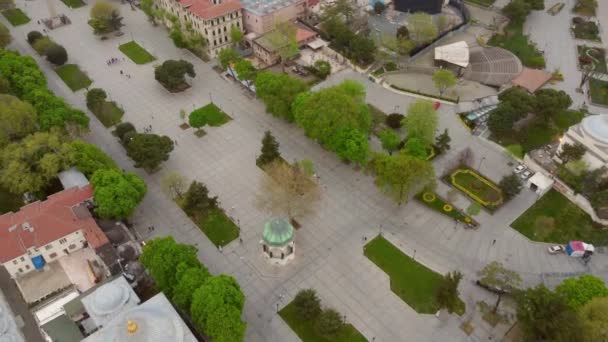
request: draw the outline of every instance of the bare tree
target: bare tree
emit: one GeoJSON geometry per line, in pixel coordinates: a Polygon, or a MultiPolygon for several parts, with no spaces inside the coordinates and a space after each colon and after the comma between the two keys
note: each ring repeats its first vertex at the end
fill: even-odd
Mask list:
{"type": "Polygon", "coordinates": [[[166,174],[161,180],[161,188],[164,194],[173,199],[180,199],[182,198],[186,188],[187,181],[182,175],[175,171],[173,171],[166,174]]]}
{"type": "Polygon", "coordinates": [[[293,166],[281,161],[273,161],[263,168],[268,175],[262,179],[256,200],[256,204],[260,209],[265,210],[275,215],[285,215],[291,219],[300,218],[312,213],[316,208],[316,204],[320,198],[320,190],[317,181],[303,168],[301,163],[297,163],[293,166]]]}

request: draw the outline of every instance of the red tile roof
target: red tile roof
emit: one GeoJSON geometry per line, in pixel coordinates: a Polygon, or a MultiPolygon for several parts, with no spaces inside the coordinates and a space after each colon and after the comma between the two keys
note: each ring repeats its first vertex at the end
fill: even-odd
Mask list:
{"type": "Polygon", "coordinates": [[[227,14],[242,8],[241,3],[237,0],[225,0],[218,4],[213,4],[212,0],[179,0],[180,4],[192,13],[204,19],[211,19],[217,17],[221,15],[227,14]]]}
{"type": "Polygon", "coordinates": [[[89,215],[84,215],[82,210],[77,210],[79,204],[88,199],[92,198],[93,193],[91,187],[88,185],[84,187],[74,187],[49,196],[45,202],[37,201],[24,206],[16,213],[10,212],[0,216],[0,263],[4,263],[27,253],[27,249],[33,247],[40,247],[81,229],[87,238],[91,237],[89,244],[93,247],[99,245],[103,239],[99,238],[97,234],[103,234],[93,218],[89,215]]]}
{"type": "Polygon", "coordinates": [[[540,88],[549,81],[550,81],[552,76],[549,72],[542,70],[526,68],[523,68],[523,71],[515,78],[511,82],[515,85],[519,86],[527,90],[531,93],[533,93],[540,88]]]}
{"type": "Polygon", "coordinates": [[[301,44],[306,41],[317,36],[317,33],[303,28],[299,26],[297,27],[296,36],[296,40],[298,44],[301,44]]]}

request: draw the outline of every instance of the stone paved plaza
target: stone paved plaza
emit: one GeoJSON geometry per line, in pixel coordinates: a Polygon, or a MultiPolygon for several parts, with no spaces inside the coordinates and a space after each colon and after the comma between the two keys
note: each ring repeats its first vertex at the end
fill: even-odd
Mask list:
{"type": "MultiPolygon", "coordinates": [[[[144,239],[172,234],[178,241],[198,245],[200,259],[215,273],[229,273],[237,278],[246,296],[244,318],[248,324],[246,341],[298,341],[297,337],[277,315],[275,310],[290,302],[300,288],[315,287],[325,304],[336,308],[370,340],[383,341],[478,341],[502,337],[503,331],[485,329],[480,322],[472,336],[467,337],[458,327],[464,319],[473,316],[474,303],[488,294],[474,285],[475,273],[490,261],[496,260],[521,273],[528,286],[553,277],[552,273],[589,272],[606,277],[608,273],[608,259],[603,255],[596,256],[586,269],[579,260],[562,255],[548,256],[545,245],[531,242],[508,226],[538,198],[527,189],[493,215],[483,213],[475,218],[482,223],[478,230],[466,230],[452,221],[413,202],[398,206],[376,189],[372,177],[347,165],[306,137],[300,129],[266,114],[263,106],[235,84],[220,77],[208,64],[173,46],[163,27],[153,27],[140,11],[131,11],[128,5],[121,6],[126,35],[102,41],[93,35],[87,23],[90,5],[72,11],[57,0],[52,0],[59,13],[67,13],[73,24],[50,33],[51,38],[66,47],[71,63],[77,63],[94,81],[92,87],[105,88],[110,98],[125,108],[124,121],[130,121],[140,129],[151,124],[155,133],[167,135],[177,141],[177,146],[159,173],[152,175],[135,169],[147,182],[149,191],[132,220],[144,239]],[[270,266],[262,256],[260,241],[263,224],[270,216],[254,206],[259,180],[265,175],[255,164],[264,130],[271,130],[280,143],[282,156],[288,160],[308,158],[314,162],[324,192],[316,214],[302,221],[303,227],[296,232],[297,258],[285,267],[270,266]],[[432,315],[419,315],[390,291],[388,276],[363,255],[363,236],[370,238],[380,232],[403,251],[437,272],[460,270],[466,275],[460,289],[469,311],[464,317],[451,316],[445,322],[432,315]],[[174,170],[205,183],[230,215],[240,223],[243,245],[236,240],[219,252],[177,206],[161,193],[159,182],[165,172],[174,170]],[[197,74],[190,89],[180,94],[170,94],[154,80],[153,65],[165,60],[182,58],[193,63],[197,74]],[[234,119],[224,126],[207,128],[207,135],[198,139],[191,130],[180,130],[179,109],[190,110],[214,102],[234,119]],[[157,62],[137,66],[128,59],[109,68],[105,61],[112,57],[124,57],[116,47],[132,38],[156,57],[157,62]],[[157,228],[150,237],[146,229],[150,224],[157,228]],[[120,75],[120,70],[131,75],[130,79],[120,75]]],[[[443,104],[440,109],[440,129],[449,128],[453,148],[435,161],[437,175],[441,175],[446,165],[464,148],[469,147],[474,151],[479,171],[496,181],[511,171],[510,159],[493,144],[470,135],[455,116],[455,107],[443,104]]],[[[15,1],[34,19],[29,24],[13,29],[14,42],[11,47],[36,58],[47,76],[50,88],[79,108],[86,109],[84,90],[73,94],[45,61],[39,58],[25,40],[26,32],[43,29],[35,21],[49,14],[44,1],[15,1]]],[[[342,71],[318,86],[334,85],[344,79],[356,79],[367,87],[368,102],[387,112],[404,112],[414,99],[391,92],[351,71],[342,71]]],[[[85,138],[106,150],[125,170],[134,170],[118,140],[91,114],[91,133],[85,138]]],[[[440,182],[438,192],[445,196],[449,188],[440,182]]],[[[469,202],[462,197],[455,203],[464,208],[469,202]]]]}

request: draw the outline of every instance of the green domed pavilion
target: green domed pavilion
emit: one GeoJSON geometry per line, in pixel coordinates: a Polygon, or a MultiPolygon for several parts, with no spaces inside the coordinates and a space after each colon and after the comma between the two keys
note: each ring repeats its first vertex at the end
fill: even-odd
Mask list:
{"type": "Polygon", "coordinates": [[[295,244],[294,243],[294,228],[287,219],[279,218],[273,218],[265,224],[262,236],[263,250],[266,256],[274,263],[283,264],[294,257],[295,244]]]}

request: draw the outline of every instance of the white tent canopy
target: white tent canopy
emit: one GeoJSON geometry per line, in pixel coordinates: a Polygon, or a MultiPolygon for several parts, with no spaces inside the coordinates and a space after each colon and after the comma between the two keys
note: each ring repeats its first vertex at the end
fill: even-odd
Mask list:
{"type": "Polygon", "coordinates": [[[528,188],[532,189],[536,194],[542,195],[545,193],[553,186],[554,180],[546,176],[540,172],[536,172],[527,182],[528,188]]]}
{"type": "Polygon", "coordinates": [[[464,68],[469,65],[469,49],[468,44],[464,41],[461,41],[450,44],[441,46],[435,48],[434,52],[435,56],[434,55],[435,60],[442,61],[459,66],[464,68]]]}

